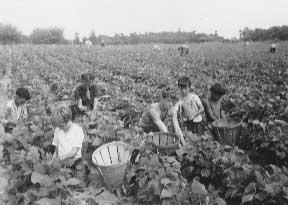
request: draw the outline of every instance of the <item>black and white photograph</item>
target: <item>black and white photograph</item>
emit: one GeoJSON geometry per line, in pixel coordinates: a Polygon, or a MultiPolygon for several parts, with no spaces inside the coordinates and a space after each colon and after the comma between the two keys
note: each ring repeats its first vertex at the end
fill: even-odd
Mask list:
{"type": "Polygon", "coordinates": [[[288,205],[288,0],[100,0],[0,0],[0,205],[288,205]]]}

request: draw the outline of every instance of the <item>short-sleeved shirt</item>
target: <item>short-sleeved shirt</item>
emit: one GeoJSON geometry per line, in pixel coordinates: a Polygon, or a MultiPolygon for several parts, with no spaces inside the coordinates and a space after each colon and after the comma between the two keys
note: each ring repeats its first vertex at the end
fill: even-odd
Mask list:
{"type": "MultiPolygon", "coordinates": [[[[197,95],[193,93],[189,93],[185,98],[182,98],[178,101],[174,107],[175,111],[180,114],[180,117],[182,117],[187,120],[185,121],[191,120],[192,116],[197,112],[199,111],[200,107],[202,104],[201,100],[197,95]]],[[[202,121],[202,117],[203,116],[199,115],[197,117],[193,119],[193,122],[197,123],[202,121]]]]}
{"type": "Polygon", "coordinates": [[[82,104],[83,106],[87,106],[89,109],[93,109],[94,103],[94,98],[98,97],[99,95],[98,89],[97,89],[96,85],[91,85],[88,87],[84,85],[81,85],[77,87],[75,91],[75,97],[76,101],[82,99],[82,104]]]}
{"type": "Polygon", "coordinates": [[[20,105],[17,107],[14,100],[12,100],[8,102],[7,103],[5,106],[3,115],[4,119],[8,121],[9,122],[17,122],[18,120],[26,118],[28,114],[26,104],[20,105]]]}
{"type": "Polygon", "coordinates": [[[84,139],[84,133],[82,128],[78,125],[74,123],[71,123],[71,125],[68,131],[66,132],[65,132],[57,127],[55,130],[52,145],[58,147],[58,156],[60,157],[68,153],[73,149],[71,148],[80,148],[77,153],[75,157],[75,159],[81,158],[82,157],[81,153],[82,143],[84,139]]]}

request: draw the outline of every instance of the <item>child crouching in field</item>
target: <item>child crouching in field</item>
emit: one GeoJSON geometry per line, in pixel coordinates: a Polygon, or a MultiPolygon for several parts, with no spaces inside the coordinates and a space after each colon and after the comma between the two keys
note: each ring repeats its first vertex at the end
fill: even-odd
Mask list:
{"type": "Polygon", "coordinates": [[[76,104],[72,106],[71,105],[72,115],[72,120],[74,120],[79,117],[81,118],[86,115],[91,111],[94,111],[100,106],[99,99],[101,92],[100,93],[100,88],[93,84],[94,76],[91,74],[85,73],[87,74],[82,74],[81,77],[82,84],[77,87],[74,92],[76,104]]]}
{"type": "Polygon", "coordinates": [[[4,111],[2,111],[1,116],[2,114],[1,121],[1,125],[2,123],[5,129],[5,132],[12,132],[14,126],[15,127],[20,119],[21,120],[22,120],[28,117],[28,113],[26,105],[26,101],[30,100],[30,94],[28,90],[25,88],[21,87],[16,90],[16,96],[10,101],[5,105],[4,111]]]}
{"type": "Polygon", "coordinates": [[[225,117],[224,114],[222,106],[222,99],[223,97],[226,93],[226,89],[219,84],[220,83],[215,83],[214,85],[210,87],[210,95],[207,99],[203,100],[203,104],[205,109],[205,112],[207,120],[208,128],[211,129],[212,129],[212,123],[225,117]]]}
{"type": "Polygon", "coordinates": [[[179,125],[178,118],[178,113],[181,120],[185,120],[183,125],[188,129],[186,130],[191,131],[196,134],[201,135],[204,133],[204,129],[203,120],[201,115],[204,111],[204,108],[200,99],[195,93],[190,92],[191,86],[191,82],[189,78],[187,77],[183,77],[178,80],[178,87],[180,90],[180,98],[179,100],[173,108],[172,113],[172,119],[174,128],[176,135],[181,139],[179,140],[184,141],[183,134],[179,125]]]}
{"type": "Polygon", "coordinates": [[[145,133],[154,132],[168,132],[168,130],[164,122],[169,113],[170,109],[172,106],[170,99],[169,93],[165,91],[162,91],[162,97],[160,101],[160,102],[155,103],[151,104],[143,114],[141,119],[140,120],[139,124],[144,131],[145,133]]]}
{"type": "Polygon", "coordinates": [[[72,122],[72,115],[71,110],[67,107],[60,107],[53,112],[52,119],[53,125],[56,127],[52,144],[56,147],[53,157],[53,161],[58,158],[61,162],[67,162],[67,167],[74,169],[81,161],[82,156],[81,153],[82,143],[84,139],[84,133],[82,128],[78,125],[72,122]]]}

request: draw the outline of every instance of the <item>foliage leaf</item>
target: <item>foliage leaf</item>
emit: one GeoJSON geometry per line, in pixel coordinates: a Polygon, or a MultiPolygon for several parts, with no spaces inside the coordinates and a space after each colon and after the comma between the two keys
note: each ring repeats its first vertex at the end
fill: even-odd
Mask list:
{"type": "Polygon", "coordinates": [[[71,178],[66,181],[66,185],[68,185],[69,187],[69,185],[73,186],[78,185],[82,183],[81,180],[80,180],[76,178],[71,178]]]}
{"type": "Polygon", "coordinates": [[[31,176],[31,182],[34,184],[38,183],[42,186],[44,186],[49,187],[53,185],[53,182],[51,178],[47,175],[43,175],[36,172],[33,172],[31,176]]]}
{"type": "Polygon", "coordinates": [[[60,205],[60,201],[61,200],[57,199],[43,198],[41,199],[37,201],[36,200],[36,204],[41,205],[60,205]]]}
{"type": "Polygon", "coordinates": [[[244,205],[244,203],[252,201],[254,197],[254,194],[249,194],[242,197],[242,202],[244,205]]]}
{"type": "Polygon", "coordinates": [[[191,189],[193,193],[203,195],[207,195],[208,193],[204,185],[199,182],[199,181],[194,179],[192,185],[191,184],[191,189]]]}
{"type": "Polygon", "coordinates": [[[160,199],[171,198],[173,197],[173,194],[171,192],[164,188],[161,193],[160,198],[160,199]]]}

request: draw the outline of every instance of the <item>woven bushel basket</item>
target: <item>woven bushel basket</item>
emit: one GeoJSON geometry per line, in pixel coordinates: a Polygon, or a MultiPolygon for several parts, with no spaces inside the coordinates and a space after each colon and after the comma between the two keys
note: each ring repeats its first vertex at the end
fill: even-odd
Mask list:
{"type": "Polygon", "coordinates": [[[154,132],[154,133],[148,136],[148,140],[152,142],[155,146],[158,152],[164,155],[170,155],[174,152],[179,148],[179,139],[176,135],[172,133],[158,132],[154,132]]]}
{"type": "Polygon", "coordinates": [[[241,121],[237,121],[232,119],[222,119],[212,123],[213,131],[216,136],[217,140],[222,143],[226,145],[233,146],[238,145],[240,140],[239,138],[241,126],[241,121]]]}
{"type": "Polygon", "coordinates": [[[121,142],[112,142],[103,145],[96,149],[92,155],[92,161],[98,168],[104,180],[106,188],[111,191],[113,191],[119,188],[123,184],[125,175],[125,171],[128,160],[129,162],[130,154],[126,144],[121,142]]]}

